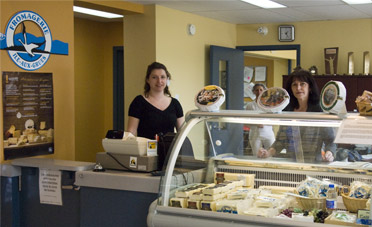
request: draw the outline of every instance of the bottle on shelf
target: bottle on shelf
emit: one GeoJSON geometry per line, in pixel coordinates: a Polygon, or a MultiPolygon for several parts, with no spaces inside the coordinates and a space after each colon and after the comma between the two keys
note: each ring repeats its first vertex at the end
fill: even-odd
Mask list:
{"type": "Polygon", "coordinates": [[[337,192],[335,188],[334,184],[329,184],[329,188],[327,192],[326,201],[326,206],[328,213],[330,213],[334,210],[337,209],[337,192]]]}

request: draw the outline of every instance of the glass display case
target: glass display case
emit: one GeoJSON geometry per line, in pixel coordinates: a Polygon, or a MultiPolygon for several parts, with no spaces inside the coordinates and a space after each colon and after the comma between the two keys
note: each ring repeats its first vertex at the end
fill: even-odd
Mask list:
{"type": "Polygon", "coordinates": [[[165,173],[161,180],[159,197],[150,207],[147,221],[149,226],[278,226],[324,226],[330,224],[345,224],[345,219],[355,226],[357,209],[367,209],[369,192],[372,181],[372,166],[368,161],[371,151],[370,145],[336,143],[335,138],[345,120],[359,121],[370,121],[368,117],[351,114],[340,116],[321,113],[296,112],[268,113],[249,111],[222,110],[217,112],[204,112],[195,110],[188,113],[186,122],[176,136],[171,147],[165,173]],[[333,207],[329,205],[331,201],[326,192],[334,185],[338,194],[333,207]],[[355,188],[369,191],[354,197],[355,188]],[[335,214],[346,217],[344,220],[338,220],[335,214]],[[362,204],[355,208],[356,200],[362,204]]]}

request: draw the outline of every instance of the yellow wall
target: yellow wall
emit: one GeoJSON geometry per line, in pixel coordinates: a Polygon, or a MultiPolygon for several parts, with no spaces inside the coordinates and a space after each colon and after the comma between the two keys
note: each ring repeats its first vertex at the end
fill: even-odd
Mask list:
{"type": "Polygon", "coordinates": [[[338,73],[343,74],[347,72],[347,52],[354,52],[355,70],[355,74],[363,73],[363,52],[368,51],[372,54],[372,19],[362,19],[358,20],[348,20],[326,21],[302,22],[292,23],[295,27],[295,42],[278,42],[278,24],[253,24],[237,25],[237,46],[252,45],[270,45],[297,44],[301,44],[301,66],[306,69],[310,68],[313,64],[317,66],[319,74],[325,73],[324,58],[324,48],[333,47],[339,47],[338,64],[338,73]],[[261,26],[267,26],[269,31],[267,35],[263,36],[257,33],[257,28],[261,26]]]}
{"type": "Polygon", "coordinates": [[[77,136],[76,143],[76,155],[75,159],[81,161],[95,161],[95,153],[103,151],[101,140],[105,137],[106,131],[113,128],[113,46],[123,46],[123,22],[116,22],[106,23],[83,19],[75,18],[75,81],[75,103],[76,115],[75,132],[77,136]]]}
{"type": "MultiPolygon", "coordinates": [[[[273,63],[274,63],[273,67],[274,73],[273,79],[272,83],[271,83],[273,87],[282,87],[282,75],[284,75],[288,74],[288,60],[284,59],[275,59],[273,63]]],[[[292,66],[295,65],[295,61],[292,61],[292,66]]]]}
{"type": "Polygon", "coordinates": [[[129,15],[125,16],[124,21],[124,97],[125,107],[124,118],[127,126],[127,114],[129,105],[135,96],[143,93],[144,80],[147,67],[150,63],[156,60],[155,55],[156,48],[155,47],[155,7],[152,5],[148,6],[145,6],[145,14],[129,15]]]}
{"type": "MultiPolygon", "coordinates": [[[[8,21],[17,11],[28,10],[38,13],[49,25],[52,35],[53,40],[59,40],[69,44],[69,55],[51,55],[47,63],[40,69],[35,72],[49,72],[53,73],[54,104],[55,150],[55,154],[46,156],[50,158],[73,160],[75,155],[75,137],[74,124],[75,120],[74,107],[74,62],[73,13],[72,11],[73,1],[65,0],[67,1],[0,1],[0,23],[1,33],[4,33],[8,21]]],[[[8,55],[6,51],[0,50],[0,59],[1,71],[6,71],[27,72],[15,65],[8,55]]],[[[3,153],[1,152],[0,157],[0,161],[3,162],[3,153]]],[[[0,107],[1,114],[3,109],[1,100],[0,107]]],[[[3,133],[1,133],[0,140],[3,141],[3,133]]],[[[3,142],[0,147],[3,151],[3,142]]],[[[1,116],[1,126],[3,120],[1,116]]]]}
{"type": "Polygon", "coordinates": [[[193,100],[195,95],[201,88],[209,83],[209,45],[217,45],[231,47],[236,47],[236,25],[222,22],[171,9],[165,7],[151,5],[145,7],[145,15],[129,15],[124,17],[125,61],[125,116],[127,117],[128,106],[135,96],[142,93],[147,65],[156,60],[165,64],[172,75],[170,90],[173,96],[178,96],[185,113],[188,111],[196,108],[193,100]],[[192,36],[188,34],[187,29],[188,24],[192,24],[196,25],[196,34],[192,36]]]}
{"type": "Polygon", "coordinates": [[[170,88],[173,96],[179,94],[179,99],[183,107],[185,113],[188,111],[196,108],[194,104],[194,97],[200,89],[209,83],[209,45],[215,45],[235,48],[236,44],[236,25],[222,22],[171,9],[165,7],[157,6],[156,9],[156,59],[161,62],[169,66],[169,70],[173,76],[170,88]],[[193,36],[189,35],[187,30],[188,24],[194,24],[196,27],[196,34],[193,36]]]}

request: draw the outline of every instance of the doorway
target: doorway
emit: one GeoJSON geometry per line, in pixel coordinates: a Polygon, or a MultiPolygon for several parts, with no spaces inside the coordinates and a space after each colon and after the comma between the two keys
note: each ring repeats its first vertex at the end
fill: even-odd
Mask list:
{"type": "Polygon", "coordinates": [[[114,47],[113,48],[113,129],[116,130],[124,130],[124,50],[123,46],[116,46],[114,47]]]}

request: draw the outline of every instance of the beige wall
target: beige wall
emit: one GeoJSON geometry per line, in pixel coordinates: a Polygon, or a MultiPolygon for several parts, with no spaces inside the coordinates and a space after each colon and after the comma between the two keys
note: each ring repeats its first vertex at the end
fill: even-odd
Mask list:
{"type": "MultiPolygon", "coordinates": [[[[74,102],[74,62],[73,13],[72,11],[73,1],[65,0],[67,1],[0,1],[0,23],[1,33],[5,33],[5,28],[9,20],[17,11],[28,10],[38,13],[49,25],[52,35],[53,40],[60,40],[69,44],[69,55],[51,55],[47,63],[40,69],[35,72],[53,72],[54,100],[55,153],[56,154],[45,156],[51,158],[73,160],[75,156],[75,133],[74,128],[75,116],[74,111],[75,107],[74,102]]],[[[6,71],[27,72],[15,65],[9,57],[6,51],[0,50],[0,66],[1,71],[6,71]]],[[[2,101],[0,101],[0,112],[2,113],[3,109],[2,101]]],[[[0,152],[0,161],[3,162],[3,152],[0,152]]],[[[3,133],[1,133],[0,139],[3,140],[3,133]]],[[[1,150],[3,150],[3,142],[0,146],[1,150]]],[[[1,129],[3,119],[1,116],[1,129]]]]}
{"type": "Polygon", "coordinates": [[[75,65],[75,105],[76,113],[75,132],[77,136],[75,147],[76,151],[76,155],[75,159],[81,161],[95,161],[95,153],[103,151],[101,140],[105,137],[106,131],[113,128],[113,46],[123,46],[123,22],[114,22],[110,23],[104,22],[98,22],[90,20],[75,18],[75,65]]]}
{"type": "Polygon", "coordinates": [[[302,22],[292,23],[295,27],[295,41],[290,43],[278,41],[278,24],[255,24],[237,25],[237,45],[241,46],[248,45],[270,45],[297,44],[301,44],[301,66],[306,69],[310,68],[313,64],[317,66],[319,74],[325,73],[324,58],[324,48],[333,47],[339,47],[338,64],[338,73],[343,74],[347,72],[347,52],[354,52],[355,66],[355,74],[363,73],[363,52],[368,51],[372,54],[372,19],[361,19],[359,20],[318,21],[310,22],[302,22]],[[267,35],[263,36],[257,33],[257,28],[261,26],[267,26],[269,31],[267,35]]]}

